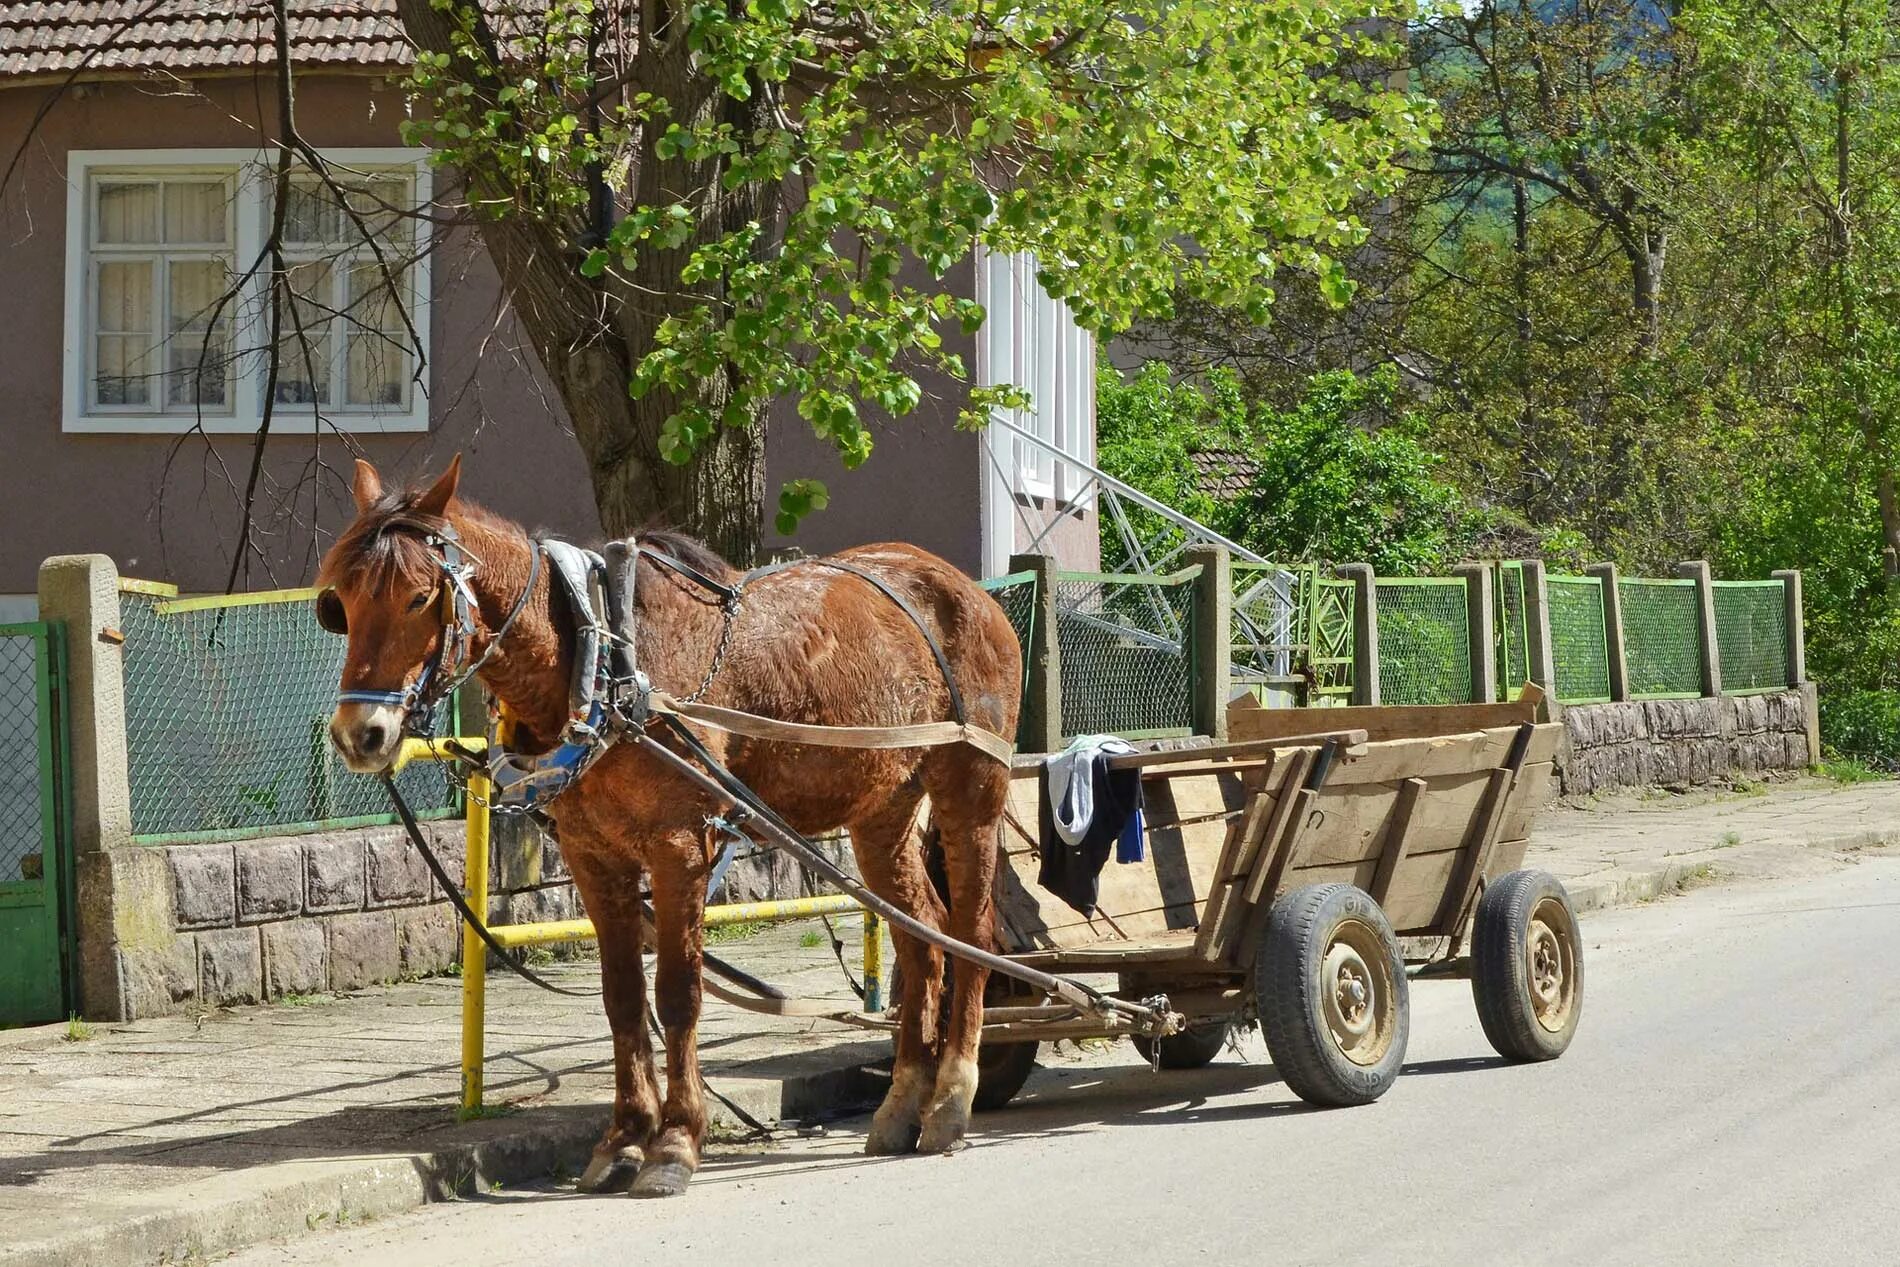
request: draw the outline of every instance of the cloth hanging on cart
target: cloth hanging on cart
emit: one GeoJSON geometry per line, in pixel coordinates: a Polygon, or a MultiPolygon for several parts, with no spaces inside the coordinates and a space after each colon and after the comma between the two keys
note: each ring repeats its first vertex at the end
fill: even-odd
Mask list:
{"type": "Polygon", "coordinates": [[[1040,864],[1038,882],[1085,916],[1093,914],[1099,890],[1099,876],[1113,846],[1118,862],[1140,862],[1145,858],[1140,770],[1114,770],[1104,760],[1107,756],[1135,751],[1132,746],[1114,736],[1082,736],[1044,762],[1039,799],[1040,864]]]}

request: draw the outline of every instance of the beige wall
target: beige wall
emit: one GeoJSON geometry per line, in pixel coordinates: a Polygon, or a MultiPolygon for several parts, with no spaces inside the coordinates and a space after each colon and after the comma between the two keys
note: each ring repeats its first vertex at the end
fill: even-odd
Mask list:
{"type": "MultiPolygon", "coordinates": [[[[249,147],[267,134],[274,109],[269,84],[243,77],[201,80],[194,94],[123,82],[79,86],[48,113],[0,207],[0,288],[9,318],[0,345],[0,430],[8,460],[0,464],[0,594],[32,592],[37,564],[47,555],[96,551],[114,556],[126,574],[174,581],[189,591],[222,588],[240,523],[238,493],[252,449],[250,437],[64,435],[61,429],[67,151],[77,149],[249,147]]],[[[462,451],[472,496],[530,525],[586,538],[599,532],[581,455],[534,359],[503,311],[496,276],[470,232],[450,230],[433,258],[432,429],[426,434],[361,437],[371,459],[402,477],[418,478],[462,451]]],[[[833,500],[788,543],[815,554],[866,541],[901,539],[932,549],[971,572],[981,571],[983,456],[978,437],[953,429],[963,386],[942,375],[924,374],[925,403],[908,419],[872,421],[879,443],[869,463],[847,472],[787,403],[772,418],[767,520],[780,482],[805,475],[825,480],[833,500]]],[[[274,438],[267,447],[266,486],[300,490],[292,513],[281,491],[265,495],[268,570],[255,566],[242,589],[305,583],[315,566],[311,521],[328,534],[346,517],[348,453],[341,440],[274,438]],[[306,473],[318,461],[329,468],[314,499],[306,473]]],[[[299,81],[299,116],[305,136],[320,147],[396,146],[404,97],[381,78],[306,76],[299,81]]],[[[50,88],[0,89],[0,137],[22,137],[50,88]]],[[[1093,533],[1064,532],[1065,566],[1089,566],[1094,558],[1093,533]]],[[[945,341],[973,367],[975,341],[952,334],[945,341]]]]}

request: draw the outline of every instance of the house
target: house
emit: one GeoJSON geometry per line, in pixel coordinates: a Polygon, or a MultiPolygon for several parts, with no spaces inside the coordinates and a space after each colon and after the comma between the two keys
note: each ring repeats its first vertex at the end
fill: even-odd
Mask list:
{"type": "MultiPolygon", "coordinates": [[[[310,476],[347,463],[347,445],[402,476],[417,477],[464,452],[466,489],[492,507],[535,526],[584,537],[599,531],[582,457],[474,232],[450,214],[418,219],[377,213],[407,206],[442,212],[447,178],[399,139],[408,51],[391,0],[292,2],[299,130],[350,179],[362,205],[343,208],[317,183],[293,187],[285,239],[295,293],[278,381],[267,385],[268,319],[255,278],[214,304],[257,254],[272,201],[264,172],[276,112],[269,8],[255,0],[217,6],[200,0],[29,0],[0,5],[0,135],[15,166],[0,197],[0,294],[8,297],[0,382],[9,459],[0,470],[0,622],[30,615],[36,565],[49,554],[104,552],[128,575],[167,579],[190,591],[223,590],[240,533],[242,495],[268,386],[275,404],[258,485],[258,545],[244,588],[301,585],[312,575],[321,538],[348,517],[343,480],[310,476]],[[401,338],[387,286],[405,287],[416,340],[401,338]]],[[[787,544],[815,554],[865,540],[906,539],[937,551],[974,574],[998,574],[1034,538],[1075,568],[1098,561],[1084,466],[1093,450],[1093,343],[1036,284],[1027,259],[968,260],[947,283],[982,297],[992,318],[976,338],[946,332],[980,380],[1023,384],[1044,407],[1013,420],[1035,438],[954,429],[962,383],[925,381],[925,405],[884,430],[872,461],[846,473],[784,401],[771,422],[767,487],[804,475],[825,480],[833,500],[787,544]]]]}

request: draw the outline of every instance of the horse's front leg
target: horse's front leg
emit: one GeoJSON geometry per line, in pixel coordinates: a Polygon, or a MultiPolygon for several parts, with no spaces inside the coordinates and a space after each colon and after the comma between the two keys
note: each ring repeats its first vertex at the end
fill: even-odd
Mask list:
{"type": "Polygon", "coordinates": [[[653,888],[657,933],[655,986],[656,1008],[666,1047],[667,1089],[658,1132],[646,1150],[646,1158],[632,1188],[633,1195],[648,1197],[671,1196],[683,1193],[698,1165],[707,1122],[697,1057],[697,1026],[701,1003],[702,938],[708,864],[702,841],[690,836],[668,841],[652,858],[653,888]]]}
{"type": "Polygon", "coordinates": [[[603,1003],[613,1040],[616,1088],[613,1118],[577,1186],[583,1191],[598,1191],[615,1185],[616,1174],[624,1177],[645,1160],[645,1147],[659,1126],[659,1099],[647,1016],[640,867],[626,855],[608,855],[581,843],[581,832],[565,826],[561,834],[570,871],[596,930],[601,961],[603,1003]]]}

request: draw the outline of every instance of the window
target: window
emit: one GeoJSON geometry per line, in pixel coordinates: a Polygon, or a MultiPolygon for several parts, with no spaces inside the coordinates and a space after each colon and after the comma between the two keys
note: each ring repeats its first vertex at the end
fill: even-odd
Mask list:
{"type": "Polygon", "coordinates": [[[1015,385],[1031,395],[1030,409],[999,411],[999,417],[1036,437],[1042,444],[1018,437],[996,450],[1015,453],[1014,492],[1024,497],[1069,498],[1082,490],[1087,474],[1050,451],[1087,463],[1093,460],[1094,377],[1092,337],[1075,324],[1066,304],[1049,296],[1037,278],[1037,259],[1028,253],[1007,255],[978,252],[979,297],[987,313],[978,341],[978,382],[982,386],[1015,385]]]}
{"type": "Polygon", "coordinates": [[[405,309],[427,353],[427,222],[405,214],[430,200],[429,175],[419,150],[336,151],[328,156],[343,197],[311,172],[293,178],[283,231],[288,301],[281,307],[276,385],[269,389],[270,312],[268,274],[242,278],[270,234],[274,177],[267,158],[250,151],[137,151],[72,153],[69,214],[65,428],[84,432],[256,431],[262,420],[266,390],[273,390],[273,429],[426,430],[428,414],[405,309]]]}

